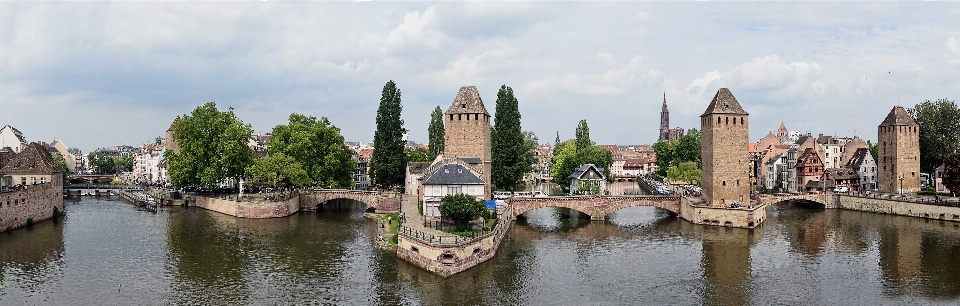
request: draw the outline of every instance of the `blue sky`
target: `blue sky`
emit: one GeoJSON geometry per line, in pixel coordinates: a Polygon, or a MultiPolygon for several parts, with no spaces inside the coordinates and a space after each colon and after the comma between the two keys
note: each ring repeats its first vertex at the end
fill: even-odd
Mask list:
{"type": "Polygon", "coordinates": [[[258,133],[268,132],[294,112],[331,119],[348,141],[372,141],[375,126],[375,114],[384,82],[394,79],[402,93],[404,123],[414,141],[426,142],[430,111],[437,105],[446,110],[461,86],[476,85],[489,111],[494,112],[497,89],[503,84],[513,87],[519,101],[523,129],[532,131],[544,142],[572,138],[578,120],[587,119],[593,140],[602,144],[642,144],[656,141],[660,106],[665,92],[673,127],[699,128],[698,118],[718,89],[727,86],[751,115],[751,141],[756,141],[783,122],[790,130],[876,139],[876,127],[895,104],[909,107],[923,100],[960,97],[960,2],[289,2],[160,2],[4,2],[0,3],[0,125],[13,124],[31,141],[59,140],[87,151],[116,144],[141,145],[164,133],[173,118],[211,100],[223,109],[230,107],[258,133]]]}

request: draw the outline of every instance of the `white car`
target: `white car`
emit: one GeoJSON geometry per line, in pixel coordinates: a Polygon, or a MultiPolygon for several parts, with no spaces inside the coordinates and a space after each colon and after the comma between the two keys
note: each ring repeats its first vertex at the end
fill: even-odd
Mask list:
{"type": "Polygon", "coordinates": [[[840,187],[836,187],[834,190],[835,193],[844,193],[849,192],[849,188],[845,186],[838,186],[840,187]]]}

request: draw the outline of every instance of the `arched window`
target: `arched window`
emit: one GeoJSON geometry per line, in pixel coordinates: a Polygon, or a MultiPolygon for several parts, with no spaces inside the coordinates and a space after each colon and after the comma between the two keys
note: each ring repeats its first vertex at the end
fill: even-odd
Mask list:
{"type": "Polygon", "coordinates": [[[725,124],[729,125],[729,117],[725,117],[725,124]]]}
{"type": "Polygon", "coordinates": [[[740,119],[740,124],[743,125],[744,123],[744,119],[742,116],[740,119]]]}

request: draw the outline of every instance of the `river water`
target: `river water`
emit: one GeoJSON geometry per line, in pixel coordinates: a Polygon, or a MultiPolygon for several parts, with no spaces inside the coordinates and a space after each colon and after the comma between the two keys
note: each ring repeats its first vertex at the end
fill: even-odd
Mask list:
{"type": "Polygon", "coordinates": [[[496,257],[476,267],[444,280],[373,247],[376,228],[362,217],[362,204],[342,201],[327,211],[296,214],[286,218],[252,220],[235,218],[202,209],[173,207],[152,214],[117,199],[67,200],[63,218],[0,234],[0,305],[131,305],[186,304],[236,305],[240,304],[431,305],[711,305],[956,304],[960,295],[960,224],[849,211],[780,206],[769,207],[767,222],[760,228],[750,230],[693,225],[652,207],[627,208],[611,214],[606,222],[591,222],[575,210],[548,208],[532,211],[514,225],[496,257]]]}

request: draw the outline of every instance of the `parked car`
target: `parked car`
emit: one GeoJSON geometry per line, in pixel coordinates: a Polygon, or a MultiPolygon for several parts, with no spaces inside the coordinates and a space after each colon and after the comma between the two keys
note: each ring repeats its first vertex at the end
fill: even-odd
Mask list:
{"type": "Polygon", "coordinates": [[[502,191],[495,191],[493,194],[493,198],[497,200],[503,200],[508,199],[511,195],[511,193],[510,192],[502,191]]]}
{"type": "Polygon", "coordinates": [[[834,189],[835,194],[836,193],[844,193],[849,192],[849,188],[845,186],[839,186],[834,189]]]}
{"type": "Polygon", "coordinates": [[[532,191],[532,196],[535,197],[545,197],[550,196],[542,191],[532,191]]]}

